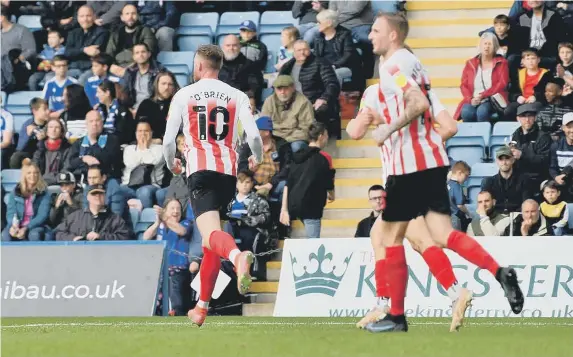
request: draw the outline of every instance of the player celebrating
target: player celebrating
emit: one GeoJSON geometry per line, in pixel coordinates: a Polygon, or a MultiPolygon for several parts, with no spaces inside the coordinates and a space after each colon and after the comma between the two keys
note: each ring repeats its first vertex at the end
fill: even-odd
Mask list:
{"type": "Polygon", "coordinates": [[[252,167],[262,161],[262,141],[250,108],[249,99],[246,94],[218,80],[218,75],[223,59],[223,54],[220,48],[214,45],[203,45],[197,50],[194,62],[194,83],[178,91],[172,100],[163,141],[164,145],[164,155],[167,166],[174,174],[181,174],[183,170],[181,161],[175,158],[176,144],[176,137],[181,127],[185,136],[185,147],[184,154],[187,160],[186,172],[191,204],[195,214],[197,226],[201,234],[204,254],[199,274],[201,281],[200,298],[195,308],[189,311],[188,316],[194,324],[200,326],[204,323],[208,310],[208,306],[220,268],[220,257],[231,261],[236,267],[239,293],[246,294],[252,281],[249,273],[254,257],[250,251],[242,252],[238,249],[232,236],[222,230],[220,210],[225,209],[235,195],[237,166],[237,154],[235,150],[238,135],[237,126],[239,119],[247,136],[248,144],[254,154],[249,160],[252,167]]]}
{"type": "Polygon", "coordinates": [[[422,216],[433,241],[442,247],[447,247],[475,265],[492,273],[500,283],[505,292],[514,314],[521,312],[523,305],[523,295],[518,285],[516,273],[513,269],[499,267],[498,263],[472,238],[461,232],[453,230],[450,219],[450,210],[447,186],[448,158],[439,134],[434,130],[427,96],[422,91],[429,89],[429,80],[419,60],[403,46],[409,30],[407,19],[401,15],[383,13],[378,15],[369,36],[372,42],[375,54],[383,56],[385,60],[380,66],[380,80],[378,99],[381,111],[365,110],[361,116],[349,124],[347,130],[351,137],[357,139],[364,136],[370,123],[378,124],[372,135],[381,147],[384,169],[388,177],[386,184],[386,206],[378,231],[374,236],[383,242],[373,242],[376,259],[376,270],[384,271],[386,290],[391,302],[390,312],[380,320],[365,326],[369,331],[378,332],[407,331],[408,327],[404,314],[404,303],[408,274],[403,242],[408,224],[412,219],[422,216]],[[384,253],[375,253],[383,249],[384,253]]]}

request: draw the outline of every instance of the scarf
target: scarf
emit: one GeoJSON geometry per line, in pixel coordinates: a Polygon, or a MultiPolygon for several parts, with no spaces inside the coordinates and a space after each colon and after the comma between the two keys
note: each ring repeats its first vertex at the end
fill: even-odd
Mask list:
{"type": "Polygon", "coordinates": [[[58,151],[60,148],[62,143],[62,139],[60,138],[58,139],[53,140],[47,139],[45,142],[46,149],[49,151],[58,151]]]}
{"type": "Polygon", "coordinates": [[[110,133],[115,133],[115,124],[116,116],[119,111],[119,104],[117,100],[118,99],[114,99],[109,109],[109,112],[105,105],[101,104],[97,107],[100,114],[104,120],[104,130],[110,133]]]}

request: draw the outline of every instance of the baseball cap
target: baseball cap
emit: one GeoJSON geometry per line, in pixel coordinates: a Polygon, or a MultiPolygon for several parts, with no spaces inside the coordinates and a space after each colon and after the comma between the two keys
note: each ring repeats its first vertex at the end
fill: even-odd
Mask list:
{"type": "Polygon", "coordinates": [[[272,119],[268,116],[263,116],[256,120],[257,128],[260,130],[265,130],[272,131],[273,129],[273,124],[272,119]]]}
{"type": "Polygon", "coordinates": [[[63,171],[58,174],[57,182],[59,185],[66,184],[76,183],[75,176],[71,173],[67,171],[63,171]]]}
{"type": "Polygon", "coordinates": [[[273,83],[273,87],[276,88],[293,86],[294,82],[293,78],[289,75],[279,75],[275,80],[273,83]]]}
{"type": "Polygon", "coordinates": [[[505,146],[501,147],[496,151],[496,158],[498,159],[502,157],[503,156],[513,157],[513,155],[509,147],[505,146]]]}
{"type": "Polygon", "coordinates": [[[517,109],[517,116],[520,116],[527,113],[536,113],[540,110],[539,105],[538,103],[527,103],[520,105],[517,109]]]}
{"type": "Polygon", "coordinates": [[[95,185],[89,186],[88,190],[88,194],[103,193],[105,194],[105,188],[103,185],[99,184],[95,185]]]}
{"type": "Polygon", "coordinates": [[[562,118],[562,125],[567,125],[572,122],[573,122],[573,112],[569,112],[569,113],[564,114],[562,118]]]}
{"type": "Polygon", "coordinates": [[[257,30],[256,26],[254,22],[250,20],[244,20],[246,21],[242,22],[239,29],[241,30],[245,30],[253,32],[256,32],[257,30]]]}

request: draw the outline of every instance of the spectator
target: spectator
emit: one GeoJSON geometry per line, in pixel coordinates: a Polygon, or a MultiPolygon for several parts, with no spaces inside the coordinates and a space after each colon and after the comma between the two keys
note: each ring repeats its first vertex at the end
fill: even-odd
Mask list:
{"type": "Polygon", "coordinates": [[[133,56],[134,64],[126,68],[123,79],[124,91],[127,97],[125,104],[131,107],[133,116],[135,116],[137,109],[142,102],[153,94],[153,85],[156,77],[163,68],[155,60],[151,58],[151,53],[149,47],[144,42],[133,46],[133,56]]]}
{"type": "Polygon", "coordinates": [[[509,227],[507,227],[504,233],[505,236],[513,236],[517,235],[524,236],[554,236],[552,227],[548,223],[546,219],[539,213],[539,204],[533,199],[526,199],[521,206],[521,214],[515,218],[509,227]]]}
{"type": "Polygon", "coordinates": [[[503,14],[499,14],[494,19],[494,32],[497,38],[499,44],[499,48],[495,53],[506,58],[511,55],[519,55],[519,40],[516,32],[511,26],[509,17],[503,14]]]}
{"type": "Polygon", "coordinates": [[[151,29],[154,33],[159,47],[159,51],[172,51],[173,49],[175,30],[179,22],[179,15],[177,9],[172,1],[134,1],[130,3],[137,3],[137,9],[139,14],[139,18],[142,25],[151,29]]]}
{"type": "MultiPolygon", "coordinates": [[[[156,39],[151,28],[143,26],[139,21],[137,7],[131,4],[127,4],[122,8],[121,18],[122,26],[117,30],[112,33],[106,48],[106,53],[112,57],[118,66],[124,68],[133,63],[133,56],[132,49],[135,44],[145,43],[151,51],[153,56],[157,54],[157,46],[156,39]]],[[[119,68],[112,69],[110,65],[110,68],[117,76],[122,77],[124,71],[119,68]]]]}
{"type": "Polygon", "coordinates": [[[529,178],[531,187],[538,187],[541,182],[547,178],[549,166],[549,154],[552,141],[550,136],[539,129],[538,125],[534,122],[539,106],[535,104],[523,104],[517,108],[517,119],[521,126],[512,135],[510,148],[515,162],[515,169],[522,174],[526,174],[529,178]]]}
{"type": "Polygon", "coordinates": [[[78,84],[71,84],[63,89],[64,110],[60,116],[60,120],[64,123],[66,130],[66,137],[76,139],[84,136],[86,132],[86,123],[85,121],[87,113],[91,110],[91,106],[82,86],[78,84]]]}
{"type": "Polygon", "coordinates": [[[288,75],[280,75],[273,83],[275,91],[271,96],[266,99],[263,105],[262,112],[262,116],[269,116],[273,122],[274,134],[290,143],[293,153],[308,145],[308,131],[314,120],[314,114],[312,104],[303,94],[296,91],[292,77],[288,75]]]}
{"type": "Polygon", "coordinates": [[[126,1],[112,1],[88,0],[87,5],[93,8],[95,14],[96,20],[94,21],[97,26],[101,26],[110,29],[114,29],[120,26],[121,23],[120,18],[122,10],[125,5],[126,1]]]}
{"type": "Polygon", "coordinates": [[[57,183],[60,187],[61,191],[59,194],[53,196],[50,210],[49,219],[50,226],[55,227],[62,222],[65,218],[75,211],[81,209],[83,204],[83,192],[81,186],[77,185],[74,175],[71,172],[63,171],[57,175],[57,183]]]}
{"type": "Polygon", "coordinates": [[[37,3],[41,6],[41,12],[40,10],[41,17],[40,21],[43,28],[42,30],[35,31],[34,36],[37,42],[40,38],[44,42],[47,36],[49,40],[50,31],[58,31],[64,39],[66,37],[69,31],[78,26],[77,19],[75,17],[78,7],[79,7],[76,1],[42,1],[37,3]]]}
{"type": "Polygon", "coordinates": [[[136,122],[145,121],[150,124],[153,134],[153,144],[161,144],[165,132],[167,116],[172,99],[175,93],[179,90],[179,86],[173,73],[166,71],[162,71],[157,74],[153,83],[153,92],[151,97],[143,101],[138,108],[135,118],[136,122]]]}
{"type": "Polygon", "coordinates": [[[99,102],[97,95],[97,88],[104,80],[108,80],[114,83],[119,83],[121,79],[116,76],[109,73],[113,63],[113,58],[106,53],[103,53],[93,57],[91,61],[92,65],[92,70],[93,76],[87,79],[85,86],[85,92],[90,102],[91,108],[95,107],[99,102]]]}
{"type": "Polygon", "coordinates": [[[562,17],[566,26],[565,32],[566,30],[571,37],[573,34],[573,3],[570,1],[564,0],[566,1],[556,1],[555,11],[562,17]]]}
{"type": "Polygon", "coordinates": [[[149,240],[153,239],[166,241],[166,248],[170,251],[167,260],[169,272],[169,296],[172,309],[176,316],[186,316],[191,304],[191,288],[190,290],[191,278],[189,269],[190,261],[187,255],[190,247],[189,236],[189,231],[192,230],[191,222],[186,219],[182,219],[182,208],[178,200],[169,200],[163,209],[159,206],[155,206],[156,216],[156,220],[143,234],[143,240],[149,240]]]}
{"type": "Polygon", "coordinates": [[[321,150],[328,143],[328,133],[324,124],[315,122],[309,129],[310,145],[293,155],[294,161],[290,168],[287,183],[284,189],[280,222],[289,227],[291,219],[301,219],[305,227],[307,238],[320,238],[321,221],[327,198],[329,202],[334,201],[334,170],[330,168],[328,160],[321,154],[321,150]]]}
{"type": "Polygon", "coordinates": [[[536,124],[539,126],[540,130],[551,135],[556,140],[564,134],[561,129],[563,116],[567,113],[573,111],[571,107],[565,104],[562,96],[564,83],[562,79],[558,78],[554,78],[546,84],[545,91],[545,97],[547,105],[538,111],[536,118],[536,124]]]}
{"type": "Polygon", "coordinates": [[[292,153],[291,146],[283,139],[277,136],[273,135],[273,123],[270,117],[263,116],[256,121],[263,144],[263,160],[257,167],[249,167],[248,159],[253,153],[248,145],[243,145],[240,150],[238,169],[243,172],[251,169],[254,173],[254,184],[258,194],[265,196],[270,195],[270,200],[276,202],[282,200],[283,191],[288,175],[289,167],[292,160],[292,153]]]}
{"type": "Polygon", "coordinates": [[[539,68],[539,57],[535,49],[529,49],[522,52],[522,61],[525,68],[521,69],[516,72],[510,72],[510,81],[511,79],[509,98],[511,102],[505,110],[505,118],[511,122],[516,115],[517,107],[522,104],[539,102],[543,103],[545,87],[552,77],[551,72],[543,68],[539,68]]]}
{"type": "Polygon", "coordinates": [[[56,240],[61,241],[76,241],[85,240],[89,241],[102,240],[127,240],[131,239],[129,227],[125,221],[118,215],[108,210],[105,205],[105,189],[103,185],[89,186],[87,195],[89,204],[87,209],[77,210],[65,218],[64,221],[57,226],[54,232],[56,240]]]}
{"type": "Polygon", "coordinates": [[[564,192],[567,195],[563,198],[571,202],[573,187],[573,175],[569,173],[571,165],[573,161],[573,112],[564,115],[562,128],[565,135],[557,141],[553,143],[550,152],[550,164],[549,171],[551,178],[557,182],[558,185],[565,186],[564,192]]]}
{"type": "Polygon", "coordinates": [[[69,157],[68,170],[72,172],[78,177],[87,174],[88,166],[99,165],[114,178],[119,177],[121,173],[120,169],[121,165],[120,148],[119,141],[115,135],[104,133],[103,126],[103,119],[98,111],[92,110],[86,116],[86,123],[87,131],[86,135],[74,142],[70,150],[69,157]]]}
{"type": "Polygon", "coordinates": [[[368,193],[369,202],[371,206],[372,210],[371,214],[367,217],[363,219],[358,223],[356,232],[354,238],[365,238],[370,237],[370,232],[375,222],[383,211],[383,205],[382,207],[384,188],[380,185],[374,185],[369,188],[368,193]]]}
{"type": "MultiPolygon", "coordinates": [[[[106,191],[105,204],[112,212],[122,217],[129,224],[131,223],[131,219],[127,202],[120,187],[120,183],[115,178],[109,178],[107,173],[98,165],[88,167],[86,176],[88,186],[103,185],[106,191]]],[[[88,207],[87,195],[85,195],[83,204],[84,208],[88,207]]]]}
{"type": "Polygon", "coordinates": [[[460,89],[463,96],[463,100],[459,105],[454,116],[457,119],[461,118],[464,122],[489,122],[493,114],[503,114],[496,111],[497,107],[502,111],[507,105],[508,95],[506,90],[509,78],[508,65],[506,60],[501,55],[496,55],[499,45],[495,37],[492,33],[486,32],[481,36],[479,46],[480,54],[477,56],[467,61],[462,74],[460,89]]]}
{"type": "Polygon", "coordinates": [[[261,113],[258,109],[256,104],[256,100],[254,92],[250,91],[247,91],[245,94],[248,96],[251,108],[251,113],[253,116],[255,120],[259,119],[261,115],[261,113]]]}
{"type": "MultiPolygon", "coordinates": [[[[63,56],[65,52],[65,46],[63,45],[64,39],[58,30],[52,30],[48,32],[47,43],[43,47],[43,51],[39,54],[38,58],[40,61],[37,68],[37,72],[31,75],[28,81],[28,86],[31,91],[37,91],[39,87],[39,83],[46,78],[46,82],[53,77],[56,72],[55,68],[52,68],[52,64],[56,67],[57,65],[55,60],[56,56],[60,61],[65,58],[65,69],[63,78],[67,78],[67,59],[63,56]],[[52,69],[55,73],[49,73],[52,69]]],[[[60,81],[62,76],[61,77],[62,70],[60,70],[60,81]]],[[[55,77],[58,77],[57,73],[55,77]]]]}
{"type": "Polygon", "coordinates": [[[568,224],[569,212],[567,204],[561,197],[561,192],[560,188],[555,181],[547,181],[542,184],[542,193],[544,200],[540,206],[540,213],[546,220],[548,225],[552,227],[554,235],[559,236],[566,235],[568,228],[568,224]]]}
{"type": "Polygon", "coordinates": [[[78,21],[80,27],[70,31],[69,35],[66,42],[66,49],[65,54],[70,60],[70,76],[79,77],[79,82],[83,85],[93,74],[90,69],[91,65],[91,58],[99,54],[104,51],[109,35],[107,30],[94,24],[94,10],[90,7],[86,5],[80,7],[77,13],[78,21]]]}
{"type": "Polygon", "coordinates": [[[298,31],[299,31],[302,38],[312,46],[314,39],[318,34],[318,27],[316,18],[317,14],[328,7],[328,1],[294,1],[292,9],[292,16],[299,19],[298,31]]]}
{"type": "Polygon", "coordinates": [[[31,159],[37,147],[39,141],[45,139],[46,135],[45,127],[49,117],[49,111],[47,102],[40,98],[35,98],[31,100],[30,105],[33,117],[22,124],[19,135],[16,151],[12,156],[10,160],[10,167],[14,169],[18,169],[21,167],[23,159],[27,158],[31,159]]]}
{"type": "Polygon", "coordinates": [[[498,213],[508,214],[518,211],[520,206],[523,201],[532,197],[529,184],[526,176],[520,174],[513,169],[515,161],[511,149],[506,146],[499,148],[496,152],[496,161],[499,168],[499,173],[491,177],[484,178],[481,187],[482,191],[486,191],[490,192],[495,202],[494,210],[498,213]]]}
{"type": "Polygon", "coordinates": [[[332,10],[324,10],[317,15],[319,34],[315,39],[314,46],[314,54],[318,57],[325,59],[333,67],[338,79],[341,89],[344,80],[351,80],[349,88],[352,90],[359,91],[363,90],[365,86],[365,80],[362,74],[362,68],[360,58],[352,39],[352,33],[348,30],[338,24],[338,14],[332,10]]]}
{"type": "Polygon", "coordinates": [[[245,20],[241,25],[239,29],[240,31],[240,37],[241,53],[254,64],[254,68],[259,71],[264,71],[267,63],[268,51],[266,45],[257,38],[257,29],[255,23],[249,20],[245,20]]]}
{"type": "Polygon", "coordinates": [[[294,44],[300,37],[299,31],[296,27],[292,26],[284,27],[281,33],[281,46],[278,51],[277,56],[277,63],[275,64],[275,68],[278,72],[285,63],[289,61],[294,55],[294,44]]]}
{"type": "Polygon", "coordinates": [[[116,135],[119,140],[120,145],[131,144],[135,138],[135,122],[130,110],[122,104],[118,97],[120,89],[118,84],[108,80],[105,80],[100,83],[97,89],[97,95],[99,103],[97,109],[104,121],[104,130],[108,133],[116,135]]]}
{"type": "Polygon", "coordinates": [[[285,63],[281,69],[280,74],[286,74],[291,76],[294,80],[296,90],[304,94],[310,101],[313,105],[316,120],[325,124],[330,133],[340,137],[339,102],[340,86],[333,68],[322,59],[313,55],[310,51],[309,45],[305,41],[299,40],[294,45],[294,58],[285,63]]]}
{"type": "Polygon", "coordinates": [[[11,14],[7,6],[2,5],[0,10],[1,12],[0,17],[1,33],[0,40],[2,44],[1,49],[1,56],[8,55],[11,50],[20,50],[19,58],[22,63],[30,60],[36,56],[36,45],[34,37],[28,28],[22,25],[10,22],[11,14]]]}
{"type": "MultiPolygon", "coordinates": [[[[559,63],[556,68],[556,76],[563,79],[570,93],[573,86],[573,44],[570,42],[564,42],[559,44],[559,63]]],[[[571,93],[566,94],[570,99],[572,95],[571,93]]],[[[573,101],[571,98],[569,101],[573,101]]]]}
{"type": "Polygon", "coordinates": [[[253,62],[249,60],[241,52],[239,39],[234,35],[229,35],[224,38],[221,48],[224,54],[224,58],[222,67],[219,73],[219,79],[235,88],[244,91],[250,90],[254,92],[257,99],[261,98],[260,97],[264,81],[261,70],[257,69],[253,62]]]}
{"type": "Polygon", "coordinates": [[[56,185],[58,182],[58,174],[63,171],[64,166],[67,161],[68,152],[71,145],[64,136],[63,124],[57,119],[50,119],[46,125],[46,139],[38,141],[36,150],[33,155],[33,161],[38,167],[43,178],[47,185],[56,185]]]}
{"type": "Polygon", "coordinates": [[[474,218],[468,227],[467,234],[471,236],[502,236],[511,222],[509,215],[500,213],[494,209],[496,202],[491,193],[487,191],[481,191],[477,197],[477,213],[479,216],[474,218]]]}
{"type": "Polygon", "coordinates": [[[161,145],[152,144],[152,132],[149,123],[143,122],[139,122],[137,125],[136,137],[137,141],[137,145],[128,145],[124,150],[124,156],[123,158],[125,167],[123,171],[122,184],[122,189],[126,198],[136,198],[141,201],[144,208],[149,208],[153,206],[156,191],[161,187],[163,180],[165,162],[161,145]]]}
{"type": "Polygon", "coordinates": [[[38,167],[28,159],[24,159],[22,165],[22,169],[20,181],[10,194],[6,214],[7,226],[2,233],[2,241],[21,241],[26,239],[30,241],[53,240],[49,229],[46,225],[48,218],[50,207],[50,196],[47,190],[47,186],[41,177],[38,167]]]}
{"type": "Polygon", "coordinates": [[[48,117],[57,119],[61,116],[65,109],[64,96],[64,91],[66,87],[72,84],[78,84],[78,81],[74,78],[68,75],[68,59],[64,56],[59,55],[54,57],[52,63],[53,73],[56,75],[45,81],[42,96],[47,103],[50,110],[50,116],[48,117]]]}
{"type": "Polygon", "coordinates": [[[459,231],[466,231],[467,226],[471,220],[469,211],[466,206],[468,199],[466,195],[464,194],[462,186],[463,184],[471,174],[471,168],[465,161],[458,161],[452,166],[450,179],[448,181],[448,186],[451,210],[451,216],[452,226],[459,231]]]}
{"type": "Polygon", "coordinates": [[[185,155],[183,155],[185,148],[185,140],[184,136],[181,132],[176,139],[177,150],[176,153],[176,158],[180,159],[182,163],[182,173],[179,175],[174,175],[171,179],[170,183],[168,187],[157,190],[156,194],[156,198],[158,205],[162,206],[166,199],[176,199],[181,203],[182,207],[186,207],[187,203],[189,200],[189,192],[185,174],[186,162],[185,155]]]}
{"type": "Polygon", "coordinates": [[[9,159],[13,151],[14,127],[14,122],[13,117],[11,113],[1,108],[0,111],[0,141],[1,163],[1,168],[9,167],[9,159]]]}

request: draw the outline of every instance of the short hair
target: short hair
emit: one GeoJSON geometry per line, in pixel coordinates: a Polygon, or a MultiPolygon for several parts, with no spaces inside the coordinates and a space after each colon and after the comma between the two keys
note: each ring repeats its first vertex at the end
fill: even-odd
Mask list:
{"type": "Polygon", "coordinates": [[[69,63],[69,60],[67,56],[63,55],[58,55],[54,56],[51,62],[53,64],[57,62],[61,62],[66,61],[64,62],[69,63]]]}
{"type": "Polygon", "coordinates": [[[101,90],[105,92],[109,92],[111,97],[114,99],[117,97],[116,88],[115,83],[107,79],[104,79],[98,86],[101,90]]]}
{"type": "Polygon", "coordinates": [[[0,7],[0,12],[2,16],[4,16],[10,20],[11,14],[10,9],[9,7],[2,4],[0,7]]]}
{"type": "Polygon", "coordinates": [[[539,54],[537,49],[533,48],[529,48],[522,51],[522,56],[520,57],[524,58],[527,56],[532,55],[536,57],[539,57],[539,54]]]}
{"type": "Polygon", "coordinates": [[[401,13],[380,12],[377,14],[377,18],[382,18],[386,19],[392,28],[397,31],[400,42],[404,42],[408,36],[409,32],[409,24],[407,18],[401,13]]]}
{"type": "Polygon", "coordinates": [[[556,182],[557,181],[552,180],[547,182],[543,185],[543,187],[541,191],[544,192],[546,188],[554,189],[555,190],[559,192],[561,192],[561,188],[559,186],[556,182]]]}
{"type": "Polygon", "coordinates": [[[91,58],[91,62],[95,62],[103,66],[108,66],[108,68],[112,66],[114,60],[112,56],[106,53],[101,53],[91,58]]]}
{"type": "Polygon", "coordinates": [[[63,37],[63,36],[60,30],[56,29],[52,29],[48,31],[48,35],[54,33],[58,35],[59,37],[63,37]]]}
{"type": "Polygon", "coordinates": [[[494,33],[490,32],[484,32],[480,37],[480,41],[478,46],[479,50],[480,54],[481,53],[482,47],[482,41],[485,40],[490,40],[492,43],[494,56],[500,48],[499,41],[497,37],[494,33]]]}
{"type": "Polygon", "coordinates": [[[573,44],[570,42],[560,42],[558,45],[558,51],[562,49],[560,48],[567,48],[573,51],[573,44]]]}
{"type": "Polygon", "coordinates": [[[304,45],[309,47],[310,49],[310,44],[306,41],[303,39],[299,39],[297,40],[293,43],[293,47],[299,44],[304,44],[304,45]]]}
{"type": "Polygon", "coordinates": [[[252,171],[248,170],[241,170],[237,175],[237,180],[241,182],[246,181],[244,180],[249,179],[254,182],[254,174],[252,171]]]}
{"type": "Polygon", "coordinates": [[[95,14],[95,10],[90,5],[86,4],[84,5],[83,5],[79,8],[77,12],[79,12],[82,8],[86,8],[90,10],[93,13],[91,14],[95,14]]]}
{"type": "Polygon", "coordinates": [[[107,173],[103,166],[97,165],[89,165],[86,172],[90,171],[91,170],[98,170],[102,176],[107,175],[107,173]]]}
{"type": "Polygon", "coordinates": [[[552,78],[547,82],[546,86],[550,84],[554,84],[558,86],[562,90],[565,85],[565,81],[563,78],[555,77],[556,78],[552,78]]]}
{"type": "Polygon", "coordinates": [[[532,199],[526,199],[522,204],[522,210],[523,208],[526,204],[530,204],[534,205],[538,207],[539,206],[538,202],[532,199]]]}
{"type": "Polygon", "coordinates": [[[48,106],[48,102],[42,98],[36,97],[32,99],[29,104],[32,111],[40,109],[43,106],[48,106]]]}
{"type": "Polygon", "coordinates": [[[143,46],[146,50],[147,52],[151,52],[150,48],[146,43],[142,42],[137,42],[139,43],[134,44],[132,48],[132,51],[134,51],[136,46],[143,46]]]}
{"type": "Polygon", "coordinates": [[[327,129],[326,128],[325,124],[315,121],[310,125],[309,130],[309,139],[312,143],[313,142],[317,141],[319,137],[325,133],[327,129]]]}
{"type": "Polygon", "coordinates": [[[456,172],[462,172],[471,173],[471,168],[467,162],[459,160],[461,161],[458,161],[453,165],[451,170],[453,173],[456,172]]]}
{"type": "Polygon", "coordinates": [[[384,187],[382,185],[376,184],[377,185],[373,185],[368,189],[368,193],[370,193],[372,191],[384,191],[384,187]]]}
{"type": "Polygon", "coordinates": [[[136,5],[131,3],[126,3],[122,8],[121,13],[123,13],[123,11],[127,6],[131,6],[135,8],[136,12],[139,13],[138,9],[136,5]]]}
{"type": "Polygon", "coordinates": [[[494,19],[494,24],[502,23],[503,24],[510,24],[510,21],[508,16],[504,14],[498,14],[494,19]]]}
{"type": "Polygon", "coordinates": [[[222,65],[224,56],[223,52],[219,46],[215,45],[210,44],[206,45],[201,45],[197,50],[196,55],[199,56],[206,61],[209,66],[213,69],[220,70],[222,65]]]}
{"type": "Polygon", "coordinates": [[[299,39],[300,39],[300,33],[298,29],[294,26],[288,26],[284,28],[281,31],[287,33],[288,36],[295,39],[295,41],[299,39]]]}
{"type": "Polygon", "coordinates": [[[316,16],[317,21],[321,22],[324,21],[331,21],[332,23],[332,27],[336,27],[339,23],[338,18],[338,13],[335,11],[330,9],[327,9],[320,11],[316,16]]]}
{"type": "Polygon", "coordinates": [[[494,199],[493,196],[493,195],[490,191],[484,190],[483,190],[478,193],[478,197],[480,195],[486,194],[490,195],[491,198],[494,199]]]}

